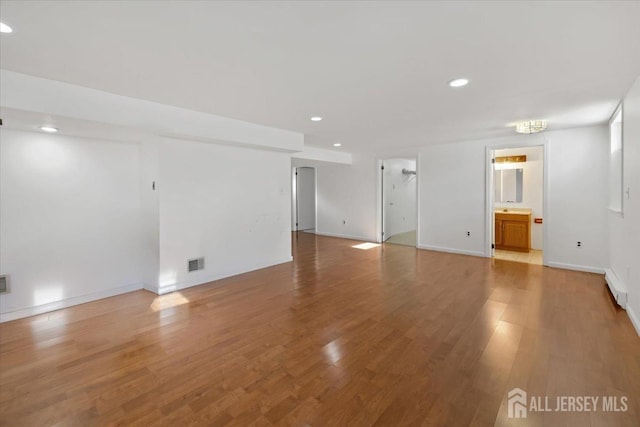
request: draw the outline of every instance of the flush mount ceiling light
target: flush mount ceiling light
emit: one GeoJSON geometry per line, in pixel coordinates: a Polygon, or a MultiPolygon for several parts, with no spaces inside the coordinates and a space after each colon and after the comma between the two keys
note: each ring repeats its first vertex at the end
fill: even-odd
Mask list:
{"type": "Polygon", "coordinates": [[[455,88],[466,86],[469,82],[469,80],[465,78],[459,78],[457,79],[452,80],[449,82],[449,86],[455,88]]]}
{"type": "Polygon", "coordinates": [[[547,127],[547,122],[544,120],[533,120],[527,121],[520,122],[516,124],[516,132],[523,134],[531,134],[540,132],[544,131],[547,127]]]}
{"type": "Polygon", "coordinates": [[[340,143],[334,143],[333,146],[336,147],[340,147],[343,145],[340,143]]]}
{"type": "Polygon", "coordinates": [[[314,116],[310,118],[312,120],[310,121],[318,122],[322,120],[322,117],[318,116],[314,116]]]}
{"type": "Polygon", "coordinates": [[[40,129],[45,132],[52,133],[58,132],[58,129],[52,126],[44,125],[46,126],[41,126],[40,129]]]}
{"type": "Polygon", "coordinates": [[[0,33],[12,33],[12,28],[6,24],[2,22],[0,22],[0,33]]]}

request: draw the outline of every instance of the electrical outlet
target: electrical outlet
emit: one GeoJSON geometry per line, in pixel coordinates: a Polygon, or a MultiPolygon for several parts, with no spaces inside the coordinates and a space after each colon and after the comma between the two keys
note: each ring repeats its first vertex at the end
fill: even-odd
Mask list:
{"type": "Polygon", "coordinates": [[[344,226],[346,224],[346,220],[343,220],[342,223],[344,226]]]}
{"type": "Polygon", "coordinates": [[[577,247],[581,247],[582,245],[581,241],[577,241],[577,247]]]}
{"type": "Polygon", "coordinates": [[[471,234],[470,231],[467,231],[466,233],[467,237],[470,237],[471,234]]]}

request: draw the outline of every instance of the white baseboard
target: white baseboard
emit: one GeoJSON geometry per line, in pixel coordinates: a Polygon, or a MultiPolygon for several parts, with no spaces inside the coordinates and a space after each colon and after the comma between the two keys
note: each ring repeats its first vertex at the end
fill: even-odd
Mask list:
{"type": "Polygon", "coordinates": [[[144,289],[156,294],[161,295],[204,284],[230,277],[273,266],[293,261],[293,256],[289,256],[264,263],[258,263],[248,267],[236,270],[232,270],[221,273],[217,273],[204,276],[199,276],[198,279],[192,282],[180,282],[168,285],[160,286],[156,287],[152,286],[145,286],[144,289]]]}
{"type": "Polygon", "coordinates": [[[158,290],[158,286],[148,285],[150,284],[144,284],[143,289],[150,292],[155,294],[159,294],[158,290]]]}
{"type": "Polygon", "coordinates": [[[375,239],[371,239],[367,237],[341,234],[316,231],[315,234],[318,235],[329,237],[340,238],[352,240],[362,241],[369,242],[375,242],[375,239]]]}
{"type": "Polygon", "coordinates": [[[484,252],[480,251],[473,251],[457,249],[452,248],[427,245],[418,244],[417,247],[419,249],[430,250],[434,251],[451,253],[456,254],[474,256],[481,257],[485,257],[484,252]]]}
{"type": "Polygon", "coordinates": [[[640,336],[640,319],[632,309],[630,306],[627,306],[626,309],[627,314],[631,321],[638,335],[640,336]]]}
{"type": "Polygon", "coordinates": [[[605,279],[609,288],[617,303],[619,305],[623,308],[626,308],[628,297],[626,286],[620,281],[615,273],[612,269],[607,268],[605,271],[605,279]]]}
{"type": "Polygon", "coordinates": [[[0,323],[6,322],[45,313],[54,311],[73,306],[126,293],[143,289],[143,284],[134,284],[110,289],[93,293],[70,298],[41,305],[20,309],[13,311],[0,314],[0,323]]]}
{"type": "Polygon", "coordinates": [[[600,274],[604,274],[604,269],[601,267],[597,267],[577,265],[563,263],[549,262],[547,264],[548,267],[578,271],[594,273],[600,274]]]}

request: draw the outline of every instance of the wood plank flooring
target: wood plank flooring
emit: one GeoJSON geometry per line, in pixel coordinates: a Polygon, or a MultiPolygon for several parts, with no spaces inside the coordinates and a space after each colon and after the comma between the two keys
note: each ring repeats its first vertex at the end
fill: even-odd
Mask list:
{"type": "Polygon", "coordinates": [[[383,245],[365,251],[351,247],[359,242],[300,233],[293,234],[295,261],[159,297],[144,290],[0,325],[0,426],[183,425],[417,425],[638,426],[640,417],[640,340],[623,310],[613,304],[601,275],[546,268],[535,265],[418,250],[400,245],[383,245]],[[534,395],[600,395],[628,396],[628,412],[613,413],[530,413],[526,420],[508,420],[506,405],[507,392],[517,386],[534,395]]]}

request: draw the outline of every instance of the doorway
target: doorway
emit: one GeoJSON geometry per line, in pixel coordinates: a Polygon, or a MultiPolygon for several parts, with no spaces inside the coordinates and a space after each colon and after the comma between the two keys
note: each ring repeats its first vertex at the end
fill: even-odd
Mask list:
{"type": "Polygon", "coordinates": [[[415,247],[417,240],[416,234],[417,226],[417,163],[415,158],[394,158],[381,161],[381,199],[382,203],[381,226],[381,242],[411,246],[415,247]]]}
{"type": "Polygon", "coordinates": [[[293,193],[294,203],[292,204],[294,208],[293,217],[293,231],[315,232],[316,224],[316,170],[312,167],[295,167],[293,170],[293,193]]]}
{"type": "Polygon", "coordinates": [[[490,205],[491,211],[489,219],[492,230],[492,256],[496,259],[539,265],[544,265],[544,214],[545,198],[544,193],[545,187],[544,146],[528,146],[517,148],[503,148],[493,150],[491,154],[490,184],[490,205]]]}

